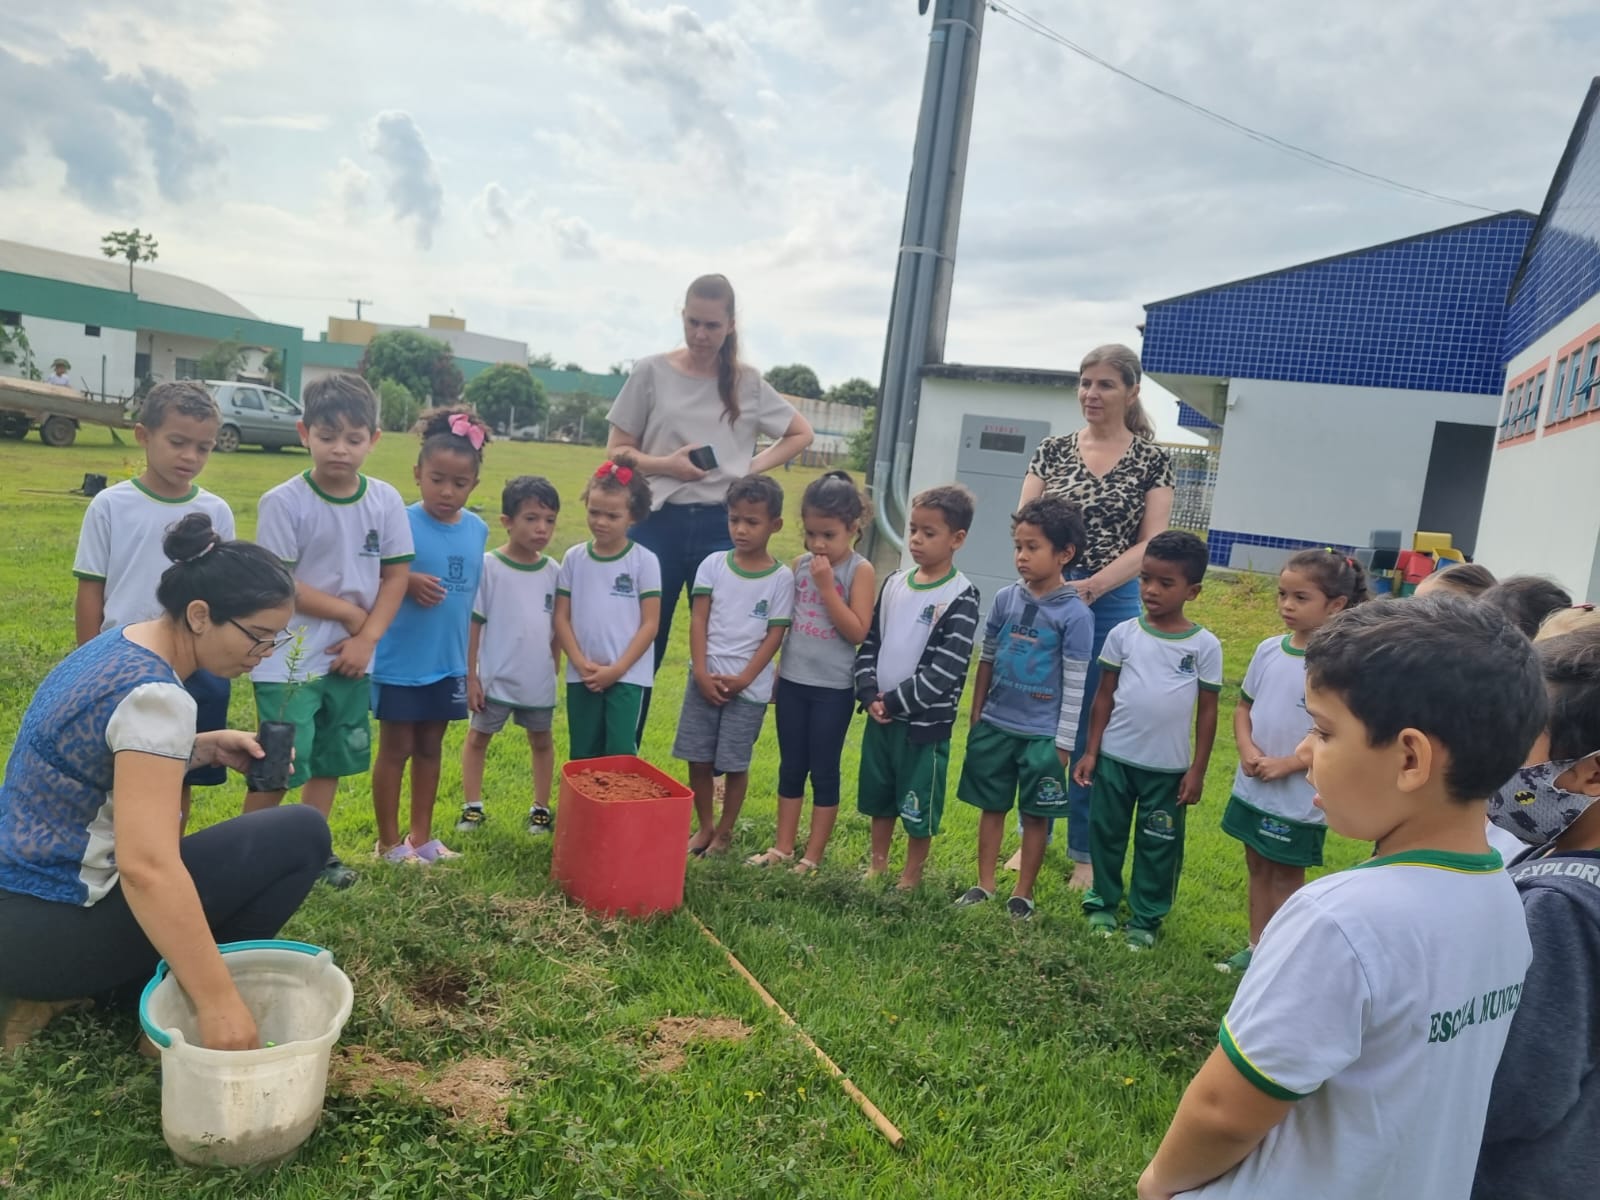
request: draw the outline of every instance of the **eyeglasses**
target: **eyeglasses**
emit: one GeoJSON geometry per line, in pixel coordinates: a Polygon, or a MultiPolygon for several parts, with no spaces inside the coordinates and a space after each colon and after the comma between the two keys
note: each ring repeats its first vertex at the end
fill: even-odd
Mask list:
{"type": "Polygon", "coordinates": [[[296,634],[286,630],[270,638],[261,638],[234,619],[229,618],[226,622],[245,634],[252,642],[251,652],[267,656],[292,640],[296,634]]]}

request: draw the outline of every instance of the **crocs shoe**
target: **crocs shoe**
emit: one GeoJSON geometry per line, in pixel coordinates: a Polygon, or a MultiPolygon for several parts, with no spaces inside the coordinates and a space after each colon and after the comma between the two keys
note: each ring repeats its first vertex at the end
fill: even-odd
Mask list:
{"type": "Polygon", "coordinates": [[[465,833],[474,831],[482,827],[487,821],[487,816],[481,804],[475,805],[465,804],[455,827],[456,832],[465,833]]]}
{"type": "Polygon", "coordinates": [[[968,907],[988,901],[993,898],[993,893],[975,885],[960,896],[954,903],[954,907],[968,907]]]}
{"type": "Polygon", "coordinates": [[[1130,927],[1124,931],[1126,943],[1130,951],[1143,951],[1154,947],[1156,940],[1156,934],[1152,930],[1130,927]]]}
{"type": "Polygon", "coordinates": [[[405,866],[426,866],[406,839],[385,851],[375,844],[374,859],[390,865],[405,866]]]}
{"type": "Polygon", "coordinates": [[[420,846],[413,846],[408,835],[401,845],[410,849],[415,857],[427,866],[443,861],[461,858],[461,854],[448,848],[438,839],[433,839],[420,846]]]}
{"type": "Polygon", "coordinates": [[[328,860],[319,876],[321,882],[336,890],[343,890],[353,885],[359,877],[357,873],[341,861],[338,857],[334,856],[328,860]]]}
{"type": "Polygon", "coordinates": [[[1115,935],[1119,926],[1117,918],[1113,913],[1103,910],[1098,910],[1088,914],[1088,923],[1091,931],[1102,937],[1109,938],[1115,935]]]}
{"type": "Polygon", "coordinates": [[[1006,907],[1008,912],[1014,919],[1023,920],[1029,920],[1035,915],[1035,902],[1030,898],[1013,895],[1008,899],[1006,907]]]}

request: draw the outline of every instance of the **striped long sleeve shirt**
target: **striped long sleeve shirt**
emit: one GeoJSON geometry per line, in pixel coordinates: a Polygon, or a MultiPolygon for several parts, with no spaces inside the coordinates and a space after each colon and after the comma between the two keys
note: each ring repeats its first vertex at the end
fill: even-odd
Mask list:
{"type": "Polygon", "coordinates": [[[979,617],[979,590],[954,568],[943,579],[927,584],[916,583],[914,568],[891,575],[881,590],[869,630],[857,654],[854,675],[856,696],[865,707],[881,696],[889,715],[910,725],[910,741],[923,745],[949,739],[972,653],[979,617]]]}

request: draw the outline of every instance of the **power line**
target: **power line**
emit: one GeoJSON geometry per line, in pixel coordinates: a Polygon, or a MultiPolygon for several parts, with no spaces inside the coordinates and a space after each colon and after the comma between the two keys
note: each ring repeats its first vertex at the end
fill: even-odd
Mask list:
{"type": "Polygon", "coordinates": [[[1501,211],[1410,185],[1329,157],[1244,124],[1134,75],[1068,38],[1043,22],[1004,0],[987,0],[990,10],[1142,88],[1172,102],[1209,121],[1308,164],[1378,186],[1386,187],[1412,196],[1486,213],[1501,211]]]}

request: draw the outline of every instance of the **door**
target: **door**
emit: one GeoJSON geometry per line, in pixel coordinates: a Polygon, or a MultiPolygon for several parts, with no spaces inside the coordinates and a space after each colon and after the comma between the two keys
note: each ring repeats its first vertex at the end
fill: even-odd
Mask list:
{"type": "Polygon", "coordinates": [[[272,439],[272,424],[260,391],[254,387],[236,384],[232,390],[231,404],[241,435],[241,440],[254,444],[261,444],[272,439]]]}
{"type": "Polygon", "coordinates": [[[1486,483],[1496,431],[1494,427],[1450,422],[1436,422],[1417,525],[1419,531],[1451,533],[1453,545],[1468,555],[1474,554],[1486,483]]]}
{"type": "Polygon", "coordinates": [[[301,418],[302,410],[289,396],[270,388],[261,388],[270,422],[271,445],[294,446],[300,444],[297,424],[301,418]]]}

